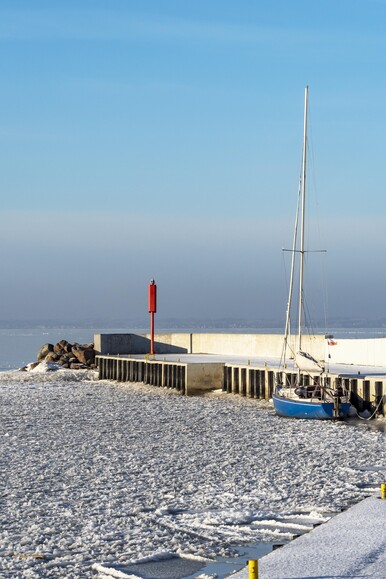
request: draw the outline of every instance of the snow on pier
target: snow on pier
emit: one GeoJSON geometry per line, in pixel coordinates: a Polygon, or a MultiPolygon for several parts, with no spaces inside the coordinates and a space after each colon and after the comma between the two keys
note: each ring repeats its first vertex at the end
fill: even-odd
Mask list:
{"type": "MultiPolygon", "coordinates": [[[[259,579],[307,579],[328,578],[351,579],[357,577],[369,577],[381,579],[386,578],[386,500],[370,497],[333,518],[329,521],[261,559],[258,563],[259,579]]],[[[236,579],[248,579],[248,571],[244,570],[232,575],[236,579]]]]}

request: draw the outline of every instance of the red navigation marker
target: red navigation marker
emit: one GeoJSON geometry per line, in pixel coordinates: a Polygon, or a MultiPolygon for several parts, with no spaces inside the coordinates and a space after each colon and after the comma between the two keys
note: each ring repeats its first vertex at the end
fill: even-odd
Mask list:
{"type": "Polygon", "coordinates": [[[155,283],[154,279],[152,279],[148,287],[148,310],[150,314],[150,331],[151,339],[150,350],[150,354],[154,355],[154,315],[157,309],[157,287],[155,283]]]}

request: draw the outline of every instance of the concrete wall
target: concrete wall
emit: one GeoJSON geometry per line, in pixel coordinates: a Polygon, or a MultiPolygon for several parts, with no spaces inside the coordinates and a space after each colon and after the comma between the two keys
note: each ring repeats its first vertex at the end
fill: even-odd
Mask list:
{"type": "MultiPolygon", "coordinates": [[[[190,334],[177,333],[173,334],[156,334],[155,339],[155,354],[180,353],[199,353],[245,356],[257,356],[271,358],[280,358],[283,342],[283,336],[276,334],[204,334],[197,333],[190,334]]],[[[336,340],[337,344],[333,346],[328,346],[324,336],[304,336],[303,349],[319,360],[327,360],[330,354],[330,363],[376,366],[386,366],[386,338],[366,339],[348,339],[336,340]]],[[[102,354],[144,354],[150,352],[150,342],[149,335],[123,334],[97,334],[94,336],[95,350],[102,354]]],[[[290,345],[295,352],[297,347],[293,341],[290,345]]]]}
{"type": "MultiPolygon", "coordinates": [[[[192,334],[192,343],[193,353],[202,353],[221,354],[243,356],[259,356],[280,358],[283,345],[283,336],[279,334],[192,334]]],[[[324,359],[324,336],[305,336],[303,348],[317,359],[324,359]]],[[[296,351],[295,340],[292,340],[291,347],[296,351]]]]}
{"type": "MultiPolygon", "coordinates": [[[[176,333],[172,334],[155,334],[155,353],[161,354],[174,353],[191,353],[191,338],[192,334],[184,333],[176,333]]],[[[146,352],[150,351],[150,336],[149,334],[145,336],[148,342],[148,347],[146,352]]]]}
{"type": "Polygon", "coordinates": [[[102,354],[121,354],[129,351],[132,338],[133,334],[94,334],[94,347],[96,352],[102,354]]]}
{"type": "MultiPolygon", "coordinates": [[[[198,353],[250,356],[280,357],[283,343],[283,336],[274,334],[212,334],[208,333],[182,334],[155,334],[155,354],[178,353],[198,353]]],[[[144,354],[150,352],[150,335],[124,334],[97,334],[94,336],[95,350],[101,354],[144,354]]],[[[304,349],[317,359],[324,359],[324,336],[304,336],[304,349]]],[[[295,344],[291,345],[295,351],[295,344]]]]}
{"type": "Polygon", "coordinates": [[[348,363],[360,365],[381,366],[386,366],[386,338],[376,338],[372,339],[335,339],[336,345],[329,346],[327,356],[330,354],[330,361],[333,363],[341,363],[346,364],[348,363]]]}
{"type": "MultiPolygon", "coordinates": [[[[94,334],[94,345],[96,352],[103,355],[108,354],[125,354],[144,354],[150,352],[150,335],[126,334],[94,334]]],[[[191,346],[191,334],[159,334],[155,336],[155,351],[158,354],[175,353],[189,353],[191,346]]]]}

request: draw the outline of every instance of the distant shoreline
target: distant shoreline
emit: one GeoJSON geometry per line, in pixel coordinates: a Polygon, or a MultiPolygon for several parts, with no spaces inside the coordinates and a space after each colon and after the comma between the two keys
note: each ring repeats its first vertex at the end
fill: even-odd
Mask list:
{"type": "MultiPolygon", "coordinates": [[[[282,333],[284,326],[283,320],[264,319],[258,320],[251,320],[227,318],[213,319],[179,319],[156,317],[156,328],[159,333],[182,332],[180,333],[225,331],[239,333],[282,333]]],[[[109,330],[118,330],[129,333],[139,331],[148,332],[149,322],[148,318],[140,319],[123,319],[117,320],[88,319],[84,320],[50,320],[0,320],[0,330],[50,330],[54,329],[73,330],[81,329],[88,330],[100,329],[109,330]]],[[[386,318],[372,319],[334,318],[327,323],[320,320],[315,322],[310,333],[321,334],[325,332],[331,333],[343,330],[347,332],[360,333],[372,331],[377,334],[386,334],[386,318]]]]}

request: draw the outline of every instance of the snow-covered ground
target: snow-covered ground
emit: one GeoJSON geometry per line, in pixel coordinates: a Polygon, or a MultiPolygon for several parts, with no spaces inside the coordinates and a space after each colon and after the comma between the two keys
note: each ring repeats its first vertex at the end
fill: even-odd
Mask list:
{"type": "MultiPolygon", "coordinates": [[[[179,354],[158,354],[149,356],[151,360],[187,363],[224,363],[238,365],[256,366],[260,368],[267,366],[268,368],[277,369],[282,366],[282,362],[279,358],[271,357],[230,355],[216,354],[179,354]]],[[[356,375],[360,374],[362,378],[369,376],[377,376],[381,377],[386,375],[386,366],[371,366],[348,364],[329,364],[328,370],[331,374],[352,375],[356,375]]],[[[296,371],[295,361],[290,359],[286,361],[286,369],[296,371]]],[[[121,355],[118,357],[125,358],[144,359],[144,354],[137,354],[133,355],[121,355]]]]}
{"type": "Polygon", "coordinates": [[[385,434],[340,423],[294,421],[279,418],[263,403],[223,394],[190,398],[177,395],[174,391],[143,386],[92,381],[86,372],[59,371],[54,373],[5,373],[0,375],[1,497],[0,543],[0,577],[92,577],[91,564],[124,564],[166,552],[210,558],[231,553],[232,546],[261,541],[281,541],[310,528],[317,522],[327,520],[330,514],[361,499],[384,479],[386,460],[385,434]]]}

